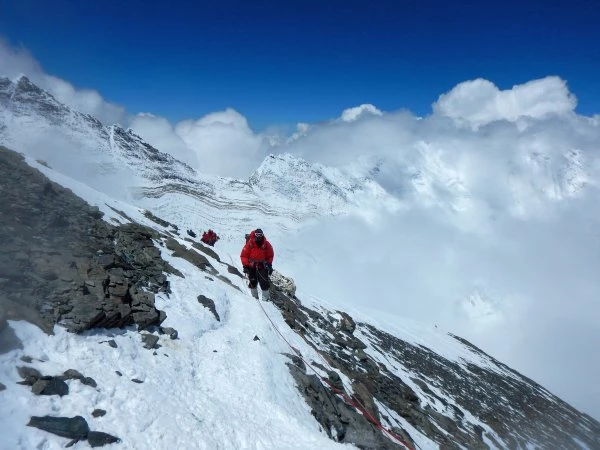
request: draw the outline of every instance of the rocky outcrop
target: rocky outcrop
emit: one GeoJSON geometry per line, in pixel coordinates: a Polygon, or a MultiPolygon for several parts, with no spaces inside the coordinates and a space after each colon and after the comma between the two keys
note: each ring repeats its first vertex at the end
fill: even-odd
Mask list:
{"type": "Polygon", "coordinates": [[[280,310],[286,323],[320,354],[320,361],[312,362],[308,368],[297,355],[291,356],[290,370],[302,394],[311,408],[313,415],[332,439],[353,444],[360,448],[396,448],[397,443],[377,431],[380,437],[374,437],[370,429],[377,429],[348,403],[358,404],[363,411],[380,423],[388,423],[388,431],[412,446],[410,433],[400,425],[399,417],[444,449],[488,449],[490,442],[500,448],[523,448],[531,443],[543,448],[579,449],[583,444],[589,448],[600,448],[600,423],[579,412],[535,383],[492,358],[463,339],[452,336],[485,361],[485,366],[451,361],[427,348],[401,340],[370,325],[354,321],[350,315],[340,311],[312,310],[274,284],[270,299],[280,310]]]}
{"type": "Polygon", "coordinates": [[[152,241],[161,238],[156,231],[136,224],[128,224],[115,227],[102,220],[102,213],[26,164],[20,155],[0,147],[0,177],[3,181],[3,190],[0,199],[0,239],[3,243],[3,250],[0,254],[0,313],[9,319],[24,319],[36,324],[49,333],[57,322],[74,332],[98,327],[109,328],[135,324],[140,328],[159,325],[167,316],[155,306],[154,293],[170,291],[165,273],[177,272],[161,259],[159,250],[152,241]]]}
{"type": "Polygon", "coordinates": [[[296,286],[293,279],[285,276],[278,271],[274,270],[270,277],[271,283],[282,291],[288,296],[294,298],[296,293],[296,286]]]}
{"type": "Polygon", "coordinates": [[[307,373],[307,368],[301,359],[295,356],[288,355],[292,361],[288,366],[301,392],[312,410],[312,414],[322,427],[324,432],[334,441],[351,443],[362,449],[403,449],[404,447],[389,440],[364,416],[357,413],[355,409],[344,401],[332,391],[326,387],[315,374],[307,373]]]}
{"type": "Polygon", "coordinates": [[[69,387],[65,381],[68,380],[77,380],[83,384],[94,388],[98,386],[96,382],[92,377],[86,377],[79,372],[73,369],[66,370],[62,375],[54,376],[47,376],[43,375],[35,368],[27,366],[21,366],[16,369],[23,380],[19,384],[31,386],[31,391],[36,395],[56,395],[63,396],[69,394],[69,387]]]}

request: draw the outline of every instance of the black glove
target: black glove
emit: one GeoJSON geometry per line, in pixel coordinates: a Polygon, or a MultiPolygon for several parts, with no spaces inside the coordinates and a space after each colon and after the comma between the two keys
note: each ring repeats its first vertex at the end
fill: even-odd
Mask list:
{"type": "Polygon", "coordinates": [[[267,271],[269,275],[272,275],[273,271],[272,265],[267,263],[266,266],[267,271]]]}
{"type": "Polygon", "coordinates": [[[246,265],[244,265],[243,268],[243,272],[247,274],[247,272],[248,274],[250,270],[250,266],[246,265]]]}

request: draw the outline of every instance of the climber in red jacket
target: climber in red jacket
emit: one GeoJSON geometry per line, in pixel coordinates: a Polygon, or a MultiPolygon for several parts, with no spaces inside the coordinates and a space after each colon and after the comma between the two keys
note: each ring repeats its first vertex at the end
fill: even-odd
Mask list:
{"type": "Polygon", "coordinates": [[[249,287],[254,298],[258,299],[258,295],[257,284],[260,284],[262,295],[262,299],[266,301],[269,300],[269,292],[270,284],[269,275],[273,273],[272,264],[274,257],[274,251],[272,246],[264,235],[263,231],[259,228],[251,232],[241,252],[241,260],[244,272],[248,275],[249,283],[249,287]]]}

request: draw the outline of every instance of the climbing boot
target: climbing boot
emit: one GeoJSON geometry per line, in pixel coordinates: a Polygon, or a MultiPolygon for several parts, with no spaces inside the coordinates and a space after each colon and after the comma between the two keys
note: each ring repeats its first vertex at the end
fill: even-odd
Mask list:
{"type": "Polygon", "coordinates": [[[270,299],[270,293],[269,289],[265,290],[262,290],[262,300],[265,301],[269,301],[270,299]]]}
{"type": "Polygon", "coordinates": [[[258,296],[258,292],[257,288],[251,288],[251,295],[256,299],[260,298],[258,296]]]}

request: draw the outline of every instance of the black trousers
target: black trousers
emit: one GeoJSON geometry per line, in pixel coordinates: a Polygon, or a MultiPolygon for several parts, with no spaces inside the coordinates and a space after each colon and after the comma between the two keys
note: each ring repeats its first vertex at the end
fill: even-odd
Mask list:
{"type": "Polygon", "coordinates": [[[268,290],[270,287],[270,282],[268,273],[266,268],[264,264],[260,263],[256,263],[255,265],[251,267],[248,273],[249,283],[249,288],[253,289],[257,287],[257,284],[260,284],[261,290],[268,290]]]}

